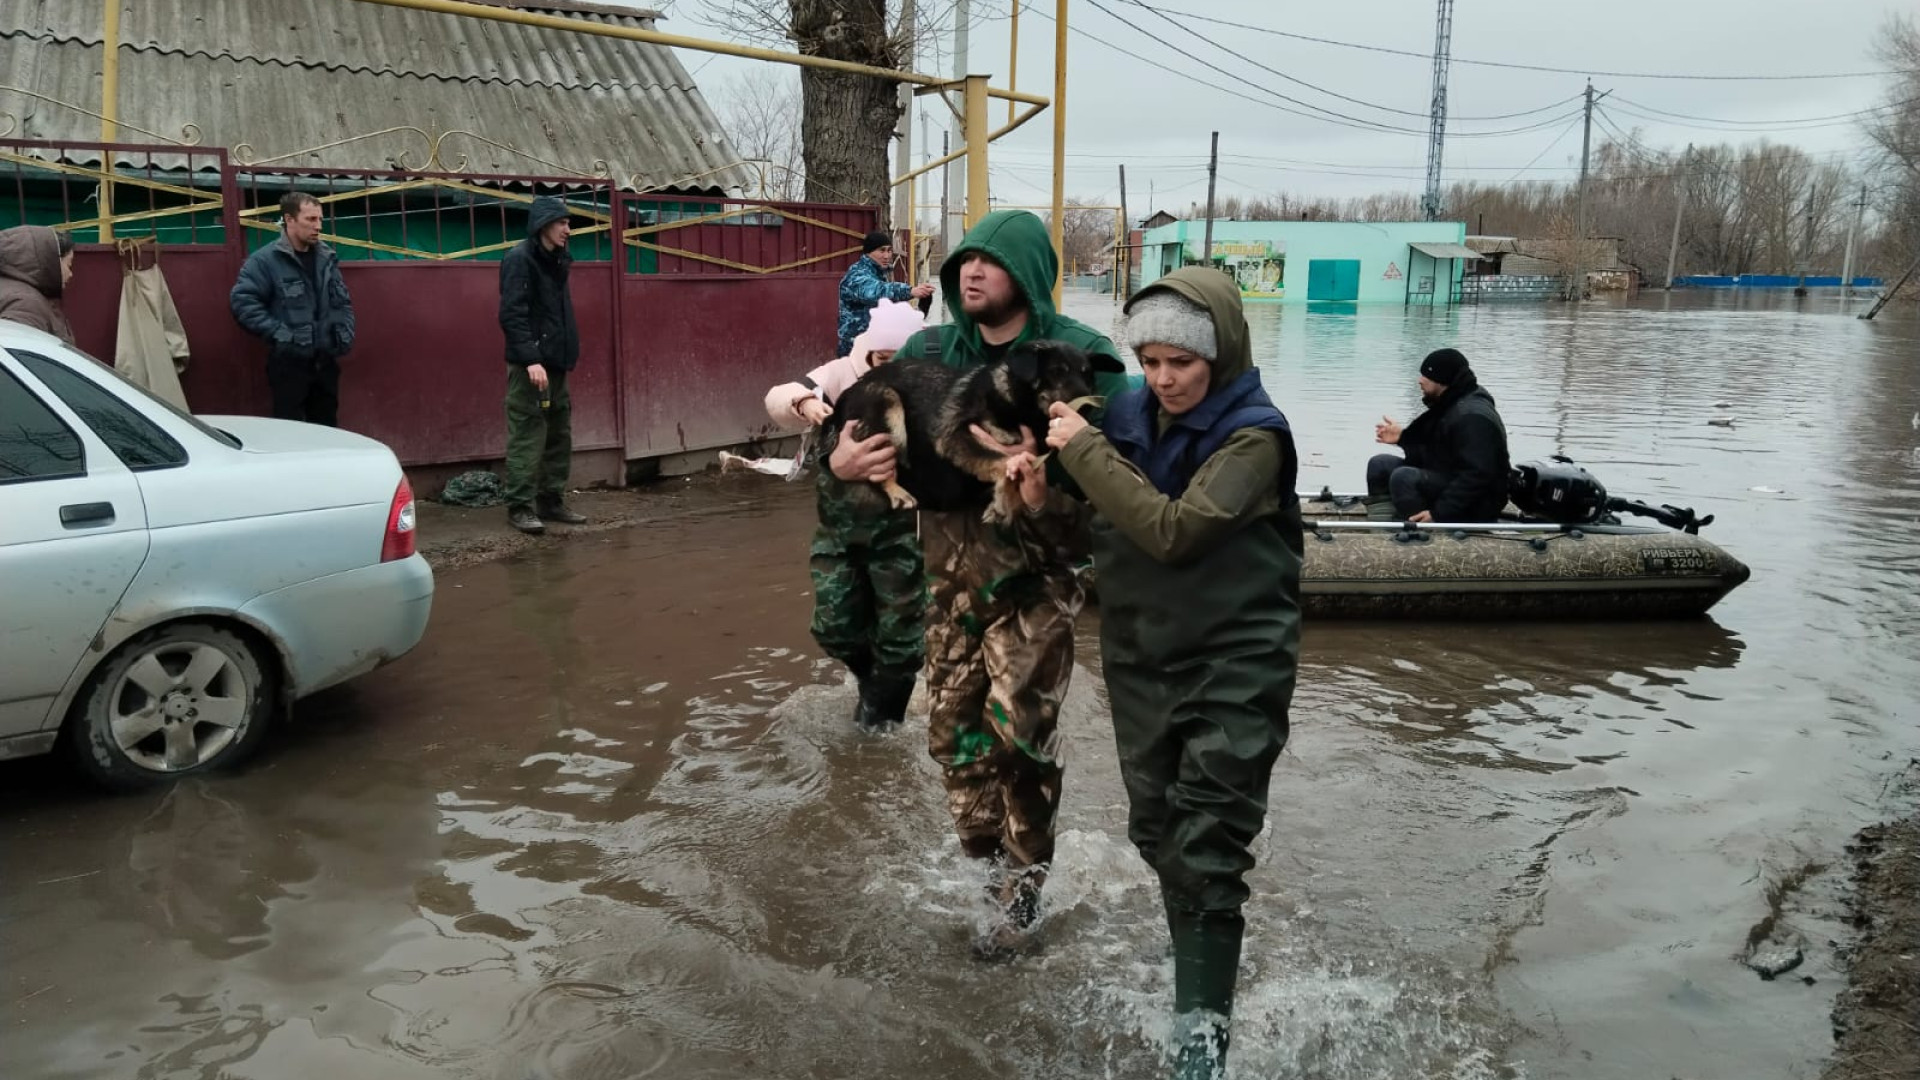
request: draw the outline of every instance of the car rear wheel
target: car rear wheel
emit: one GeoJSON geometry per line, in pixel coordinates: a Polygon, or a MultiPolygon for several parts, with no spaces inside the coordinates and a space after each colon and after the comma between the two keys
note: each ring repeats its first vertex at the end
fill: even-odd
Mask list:
{"type": "Polygon", "coordinates": [[[97,670],[79,699],[67,733],[69,745],[80,768],[99,783],[121,790],[136,789],[235,764],[252,752],[267,732],[274,698],[269,670],[248,641],[226,630],[199,623],[179,623],[155,629],[126,643],[97,670]]]}

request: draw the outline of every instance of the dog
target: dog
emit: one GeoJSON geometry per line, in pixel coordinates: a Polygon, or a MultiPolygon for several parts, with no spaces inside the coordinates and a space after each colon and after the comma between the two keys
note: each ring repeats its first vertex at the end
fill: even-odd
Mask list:
{"type": "Polygon", "coordinates": [[[1047,428],[1049,406],[1057,402],[1072,404],[1092,395],[1092,362],[1087,352],[1063,342],[1044,340],[1023,344],[1010,351],[1003,362],[960,370],[935,360],[900,360],[874,367],[843,394],[830,421],[846,435],[860,440],[882,432],[890,435],[896,450],[896,479],[880,488],[893,508],[962,511],[984,507],[983,520],[993,524],[1010,521],[1021,505],[1017,488],[1005,481],[1005,458],[979,445],[969,428],[977,424],[1007,447],[1020,443],[1022,427],[1038,436],[1047,428]]]}

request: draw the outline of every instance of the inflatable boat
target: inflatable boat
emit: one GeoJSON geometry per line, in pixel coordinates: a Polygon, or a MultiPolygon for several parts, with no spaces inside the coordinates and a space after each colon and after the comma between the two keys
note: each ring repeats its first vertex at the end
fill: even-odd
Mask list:
{"type": "Polygon", "coordinates": [[[1369,520],[1361,498],[1323,494],[1301,500],[1306,545],[1302,576],[1303,601],[1308,618],[1425,619],[1655,619],[1700,617],[1751,575],[1748,566],[1691,530],[1607,521],[1573,524],[1528,520],[1516,510],[1510,519],[1477,524],[1423,524],[1369,520]]]}

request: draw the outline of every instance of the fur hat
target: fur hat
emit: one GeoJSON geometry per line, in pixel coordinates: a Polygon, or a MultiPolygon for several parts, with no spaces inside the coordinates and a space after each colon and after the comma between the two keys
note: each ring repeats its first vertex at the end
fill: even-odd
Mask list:
{"type": "Polygon", "coordinates": [[[1174,346],[1211,361],[1217,358],[1218,347],[1213,319],[1210,312],[1171,290],[1159,290],[1137,299],[1131,304],[1122,328],[1122,334],[1128,346],[1136,351],[1149,343],[1174,346]]]}

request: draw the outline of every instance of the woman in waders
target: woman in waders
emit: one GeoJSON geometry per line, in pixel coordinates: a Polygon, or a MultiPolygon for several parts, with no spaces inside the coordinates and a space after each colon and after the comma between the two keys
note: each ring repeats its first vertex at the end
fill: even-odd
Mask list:
{"type": "MultiPolygon", "coordinates": [[[[1102,660],[1129,809],[1129,837],[1158,876],[1174,952],[1175,1076],[1179,1080],[1222,1078],[1249,891],[1242,878],[1255,862],[1248,848],[1263,827],[1270,772],[1286,740],[1298,655],[1302,529],[1294,486],[1298,461],[1287,421],[1269,399],[1253,366],[1238,286],[1218,270],[1181,269],[1141,290],[1128,302],[1123,336],[1141,363],[1148,387],[1115,397],[1098,429],[1061,404],[1053,407],[1046,443],[1096,512],[1091,534],[1100,601],[1102,660]]],[[[1025,455],[1008,464],[1030,507],[1046,497],[1042,467],[1025,455]]]]}

